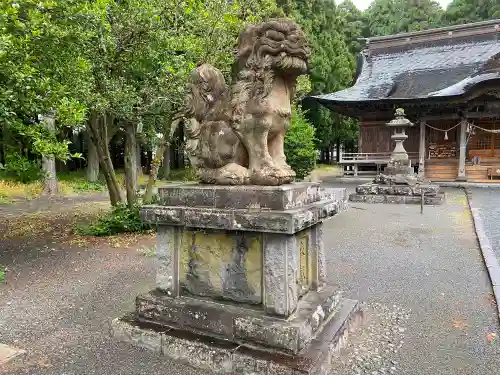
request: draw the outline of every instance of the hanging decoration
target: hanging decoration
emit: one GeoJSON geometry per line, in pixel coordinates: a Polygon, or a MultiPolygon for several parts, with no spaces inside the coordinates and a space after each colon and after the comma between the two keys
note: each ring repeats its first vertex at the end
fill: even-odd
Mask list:
{"type": "Polygon", "coordinates": [[[448,139],[448,133],[449,132],[445,131],[444,140],[447,141],[448,139]]]}

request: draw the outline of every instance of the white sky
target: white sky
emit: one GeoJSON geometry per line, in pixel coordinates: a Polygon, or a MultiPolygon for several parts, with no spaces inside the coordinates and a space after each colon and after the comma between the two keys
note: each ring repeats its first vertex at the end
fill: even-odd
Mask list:
{"type": "MultiPolygon", "coordinates": [[[[353,0],[353,1],[358,8],[362,10],[364,10],[369,6],[372,1],[373,0],[353,0]]],[[[450,0],[437,0],[441,5],[441,7],[446,8],[446,6],[452,1],[450,0]]]]}

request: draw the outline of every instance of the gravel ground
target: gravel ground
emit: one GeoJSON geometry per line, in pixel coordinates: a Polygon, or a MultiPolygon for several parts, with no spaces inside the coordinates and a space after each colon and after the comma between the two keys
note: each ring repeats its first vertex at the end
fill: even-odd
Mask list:
{"type": "MultiPolygon", "coordinates": [[[[500,349],[497,341],[488,342],[487,335],[499,330],[490,296],[491,291],[478,249],[464,195],[458,191],[452,191],[445,207],[425,207],[424,215],[420,215],[418,206],[352,204],[350,210],[326,224],[325,239],[332,282],[341,286],[347,297],[366,301],[365,313],[367,318],[365,324],[351,336],[347,347],[336,362],[331,374],[454,374],[497,374],[500,367],[500,349]]],[[[134,249],[116,249],[105,247],[73,248],[52,243],[43,245],[43,238],[33,242],[0,241],[0,264],[8,265],[7,284],[0,284],[0,342],[26,349],[28,355],[0,368],[0,374],[99,375],[157,374],[168,375],[202,375],[187,366],[178,365],[156,355],[115,341],[108,337],[108,321],[131,309],[136,295],[154,286],[155,259],[141,254],[134,249]],[[12,257],[16,251],[31,255],[12,257]]],[[[145,237],[140,246],[151,246],[151,239],[145,237]]]]}
{"type": "Polygon", "coordinates": [[[343,288],[347,296],[369,302],[366,311],[369,318],[365,325],[353,336],[335,371],[340,374],[373,374],[392,373],[405,374],[437,374],[441,375],[482,374],[498,375],[500,367],[500,346],[497,339],[490,341],[499,328],[488,278],[477,243],[465,195],[461,190],[447,190],[447,204],[439,207],[426,206],[421,216],[419,206],[351,204],[349,211],[329,222],[325,246],[331,267],[331,280],[343,288]]]}
{"type": "Polygon", "coordinates": [[[500,259],[500,190],[498,189],[472,188],[471,190],[474,207],[480,208],[480,215],[484,225],[484,228],[493,248],[496,253],[498,258],[500,259]]]}

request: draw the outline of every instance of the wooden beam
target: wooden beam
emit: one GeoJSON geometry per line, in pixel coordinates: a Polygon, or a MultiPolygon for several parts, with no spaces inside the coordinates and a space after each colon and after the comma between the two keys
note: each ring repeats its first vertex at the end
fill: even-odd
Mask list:
{"type": "Polygon", "coordinates": [[[462,118],[460,125],[460,134],[459,163],[457,181],[467,181],[465,165],[466,154],[467,136],[466,132],[467,124],[467,118],[462,118]]]}
{"type": "Polygon", "coordinates": [[[423,178],[425,175],[425,156],[426,152],[425,147],[425,130],[426,126],[425,121],[421,120],[420,120],[420,132],[419,137],[420,135],[419,144],[419,160],[418,175],[423,178]]]}

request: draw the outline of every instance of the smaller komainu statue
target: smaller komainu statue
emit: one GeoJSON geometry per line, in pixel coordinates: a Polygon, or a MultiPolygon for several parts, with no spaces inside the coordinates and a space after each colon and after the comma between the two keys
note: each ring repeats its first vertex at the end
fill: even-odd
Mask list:
{"type": "Polygon", "coordinates": [[[260,185],[279,185],[292,182],[296,174],[287,163],[284,151],[284,135],[290,124],[291,112],[291,100],[294,94],[297,77],[307,72],[307,61],[309,54],[309,49],[302,31],[295,22],[285,19],[274,19],[257,25],[247,27],[239,36],[236,58],[236,66],[237,79],[229,89],[221,72],[209,64],[200,65],[191,73],[183,116],[185,125],[186,149],[192,165],[197,168],[201,181],[205,183],[229,185],[255,184],[260,185]]]}

